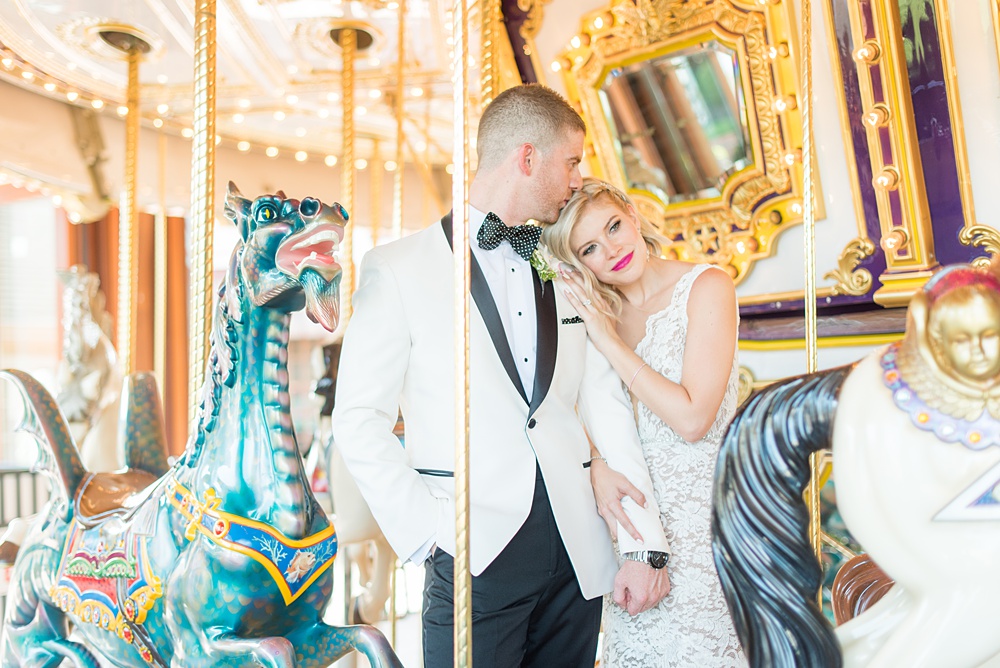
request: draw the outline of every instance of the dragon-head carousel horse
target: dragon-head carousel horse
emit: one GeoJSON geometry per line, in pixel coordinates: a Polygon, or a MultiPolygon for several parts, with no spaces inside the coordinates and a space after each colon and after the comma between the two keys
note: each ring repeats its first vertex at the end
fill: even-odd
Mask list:
{"type": "Polygon", "coordinates": [[[319,668],[356,648],[377,668],[401,666],[382,634],[371,626],[331,627],[321,621],[333,590],[332,563],[338,547],[335,531],[310,490],[290,421],[287,360],[289,314],[304,307],[311,318],[332,331],[339,317],[338,294],[341,270],[334,256],[348,215],[339,204],[328,206],[315,199],[289,200],[281,194],[245,200],[230,182],[225,212],[238,226],[242,238],[233,252],[212,328],[208,367],[196,428],[180,461],[168,469],[155,387],[139,378],[125,400],[122,433],[128,470],[111,474],[87,472],[54,400],[31,377],[16,371],[3,372],[20,388],[27,405],[24,427],[36,436],[54,481],[51,503],[19,551],[8,595],[0,660],[4,666],[56,666],[65,658],[80,668],[99,668],[97,653],[116,666],[202,667],[247,666],[319,668]]]}
{"type": "Polygon", "coordinates": [[[751,399],[732,424],[722,447],[716,475],[713,523],[716,564],[744,647],[753,666],[935,666],[958,668],[984,665],[1000,653],[1000,380],[1000,283],[995,264],[989,271],[963,265],[942,269],[910,303],[905,338],[853,365],[779,382],[751,399]],[[809,453],[832,444],[839,508],[849,530],[895,585],[875,604],[834,631],[815,603],[822,572],[806,537],[809,517],[801,494],[810,477],[809,453]]]}

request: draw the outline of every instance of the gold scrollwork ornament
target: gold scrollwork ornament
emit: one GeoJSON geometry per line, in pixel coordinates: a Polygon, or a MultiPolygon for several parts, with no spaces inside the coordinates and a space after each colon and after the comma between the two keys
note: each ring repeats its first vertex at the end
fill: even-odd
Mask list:
{"type": "Polygon", "coordinates": [[[874,253],[875,245],[870,239],[859,237],[849,242],[838,259],[838,268],[825,274],[823,278],[837,281],[832,291],[834,295],[847,295],[858,296],[866,294],[871,288],[873,277],[867,269],[858,269],[859,264],[874,253]]]}
{"type": "Polygon", "coordinates": [[[992,259],[1000,254],[1000,232],[993,228],[981,225],[972,225],[962,229],[959,234],[959,239],[962,244],[974,247],[979,247],[991,255],[974,259],[972,264],[979,267],[988,267],[992,259]]]}

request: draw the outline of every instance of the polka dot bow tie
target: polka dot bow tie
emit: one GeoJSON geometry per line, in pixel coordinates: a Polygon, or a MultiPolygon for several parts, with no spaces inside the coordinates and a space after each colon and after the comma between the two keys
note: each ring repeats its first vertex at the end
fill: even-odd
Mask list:
{"type": "Polygon", "coordinates": [[[492,250],[497,248],[504,240],[508,241],[516,253],[522,257],[525,261],[529,261],[537,246],[541,233],[541,228],[533,225],[522,225],[515,227],[509,227],[497,216],[490,211],[486,217],[477,235],[478,246],[485,250],[492,250]]]}

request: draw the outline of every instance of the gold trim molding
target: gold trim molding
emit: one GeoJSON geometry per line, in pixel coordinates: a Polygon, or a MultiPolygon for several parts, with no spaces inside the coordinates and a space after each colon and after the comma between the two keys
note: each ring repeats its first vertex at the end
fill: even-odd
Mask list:
{"type": "MultiPolygon", "coordinates": [[[[892,0],[859,0],[848,3],[856,65],[863,108],[863,119],[870,152],[881,234],[880,244],[885,254],[887,269],[880,277],[882,287],[873,295],[876,302],[887,307],[905,305],[937,267],[930,216],[907,73],[898,4],[892,0]]],[[[939,35],[947,24],[938,21],[939,35]]]]}
{"type": "MultiPolygon", "coordinates": [[[[579,106],[589,126],[588,151],[593,172],[624,188],[628,185],[601,95],[601,87],[611,71],[710,41],[719,42],[737,54],[748,129],[753,163],[729,176],[717,197],[679,202],[665,202],[652,192],[630,189],[641,212],[674,242],[665,248],[666,255],[683,260],[714,263],[727,270],[737,284],[746,277],[756,260],[772,255],[776,235],[802,220],[802,117],[796,101],[800,93],[796,62],[797,43],[789,2],[754,2],[737,0],[612,0],[606,8],[584,15],[581,30],[558,60],[571,102],[579,106]]],[[[823,198],[817,191],[816,201],[820,206],[823,198]]]]}

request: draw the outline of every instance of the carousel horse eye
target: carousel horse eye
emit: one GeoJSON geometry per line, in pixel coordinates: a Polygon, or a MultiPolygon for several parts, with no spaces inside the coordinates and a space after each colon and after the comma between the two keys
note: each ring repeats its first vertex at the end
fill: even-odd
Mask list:
{"type": "Polygon", "coordinates": [[[270,220],[276,216],[275,211],[273,207],[267,206],[263,206],[260,210],[259,215],[265,220],[270,220]]]}

